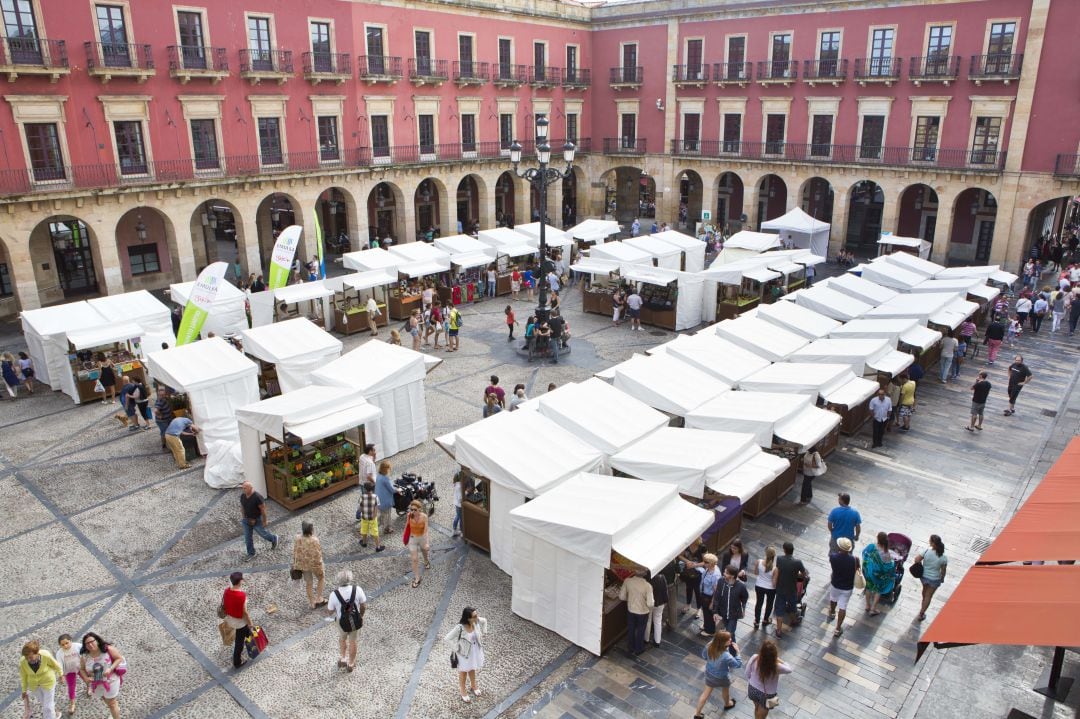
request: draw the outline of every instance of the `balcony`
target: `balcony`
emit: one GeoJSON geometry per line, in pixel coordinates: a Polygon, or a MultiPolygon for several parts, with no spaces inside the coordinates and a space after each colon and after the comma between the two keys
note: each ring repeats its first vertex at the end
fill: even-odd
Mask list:
{"type": "Polygon", "coordinates": [[[969,72],[969,78],[974,81],[976,85],[980,86],[985,82],[1001,82],[1005,85],[1020,78],[1024,54],[988,54],[990,55],[972,55],[969,72]]]}
{"type": "Polygon", "coordinates": [[[341,85],[352,78],[351,55],[344,53],[305,52],[302,56],[304,78],[313,85],[317,85],[322,82],[332,82],[341,85]]]}
{"type": "Polygon", "coordinates": [[[544,89],[550,89],[558,86],[561,81],[561,68],[543,65],[533,65],[529,67],[529,85],[535,88],[544,89]]]}
{"type": "Polygon", "coordinates": [[[87,59],[87,72],[92,76],[98,77],[104,84],[115,78],[135,78],[140,84],[156,74],[150,44],[126,44],[91,42],[84,42],[87,59]]]}
{"type": "Polygon", "coordinates": [[[702,63],[697,64],[681,65],[673,66],[672,80],[677,88],[703,88],[707,85],[709,78],[709,65],[702,63]]]}
{"type": "Polygon", "coordinates": [[[390,56],[377,56],[369,55],[358,57],[358,66],[360,79],[371,85],[382,83],[392,85],[402,78],[402,62],[400,57],[390,56]]]}
{"type": "Polygon", "coordinates": [[[713,68],[713,80],[719,87],[730,86],[737,86],[744,89],[751,80],[752,63],[748,62],[728,62],[726,63],[714,63],[713,68]]]}
{"type": "Polygon", "coordinates": [[[0,44],[0,72],[8,75],[9,82],[13,82],[21,75],[48,76],[51,83],[56,83],[60,77],[70,73],[65,41],[31,37],[3,38],[0,44]]]}
{"type": "Polygon", "coordinates": [[[566,90],[586,90],[591,84],[591,69],[567,68],[563,71],[562,82],[562,87],[566,90]]]}
{"type": "Polygon", "coordinates": [[[912,57],[910,61],[909,72],[909,78],[917,87],[924,83],[932,83],[939,82],[946,86],[958,79],[960,70],[961,58],[957,56],[934,55],[936,56],[912,57]]]}
{"type": "MultiPolygon", "coordinates": [[[[753,161],[872,166],[926,170],[967,171],[998,173],[1003,170],[1006,152],[993,150],[943,149],[928,147],[889,147],[870,145],[803,144],[780,142],[744,142],[674,139],[669,150],[672,155],[714,158],[730,158],[753,161]]],[[[1062,166],[1062,157],[1074,157],[1074,170],[1077,156],[1059,156],[1059,166],[1069,171],[1067,159],[1062,166]]]]}
{"type": "Polygon", "coordinates": [[[292,76],[294,70],[291,50],[272,50],[241,49],[239,53],[240,63],[240,76],[248,81],[253,85],[258,85],[264,80],[277,82],[281,86],[292,76]]]}
{"type": "Polygon", "coordinates": [[[179,46],[174,45],[168,46],[169,66],[170,76],[180,80],[181,84],[186,84],[193,79],[209,79],[214,86],[229,75],[229,69],[226,49],[198,46],[179,46]]]}
{"type": "Polygon", "coordinates": [[[847,80],[848,70],[848,59],[819,59],[817,60],[808,60],[804,61],[803,78],[808,85],[827,84],[836,87],[847,80]]]}
{"type": "Polygon", "coordinates": [[[485,62],[465,61],[453,61],[453,78],[456,85],[461,86],[468,86],[472,85],[479,86],[487,83],[490,78],[490,68],[489,63],[485,62]]]}
{"type": "Polygon", "coordinates": [[[874,57],[870,58],[856,58],[854,68],[854,79],[861,86],[872,84],[882,84],[889,86],[900,80],[902,62],[900,58],[890,57],[874,57]]]}
{"type": "Polygon", "coordinates": [[[497,87],[507,88],[520,86],[526,84],[528,80],[529,71],[527,66],[523,64],[499,63],[493,65],[493,84],[497,87]]]}
{"type": "Polygon", "coordinates": [[[426,85],[440,86],[449,80],[448,61],[422,57],[409,59],[409,81],[418,87],[426,85]]]}
{"type": "Polygon", "coordinates": [[[756,83],[763,85],[780,85],[789,86],[798,78],[798,61],[791,61],[773,60],[769,61],[758,61],[757,68],[756,83]]]}
{"type": "Polygon", "coordinates": [[[636,89],[640,89],[643,81],[643,67],[616,67],[610,68],[609,85],[613,90],[636,89]]]}
{"type": "Polygon", "coordinates": [[[646,153],[646,141],[644,138],[622,137],[624,138],[604,138],[603,143],[603,153],[606,155],[642,155],[646,153]]]}
{"type": "Polygon", "coordinates": [[[1080,178],[1080,154],[1058,154],[1056,158],[1054,173],[1055,177],[1072,178],[1080,178]]]}

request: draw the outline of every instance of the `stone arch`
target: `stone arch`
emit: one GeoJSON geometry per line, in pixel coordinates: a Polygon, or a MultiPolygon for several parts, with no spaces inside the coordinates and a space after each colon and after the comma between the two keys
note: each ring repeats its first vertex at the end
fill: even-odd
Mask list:
{"type": "Polygon", "coordinates": [[[582,206],[589,207],[586,197],[587,185],[584,173],[581,168],[575,165],[571,167],[569,175],[562,180],[562,190],[563,206],[559,210],[564,227],[568,228],[578,224],[582,206]]]}
{"type": "Polygon", "coordinates": [[[243,215],[235,205],[219,198],[210,198],[199,203],[192,212],[189,223],[194,264],[196,274],[213,262],[221,260],[229,262],[234,255],[240,258],[242,272],[264,274],[268,267],[272,243],[265,253],[256,238],[249,238],[245,230],[246,224],[243,220],[243,215]]]}
{"type": "Polygon", "coordinates": [[[984,188],[970,187],[960,192],[956,197],[953,204],[949,243],[945,250],[946,258],[951,261],[987,264],[991,254],[997,211],[997,202],[995,196],[984,188]]]}
{"type": "Polygon", "coordinates": [[[722,172],[716,179],[714,196],[716,197],[715,225],[722,230],[726,227],[729,234],[743,229],[744,221],[744,198],[745,188],[743,179],[737,172],[731,171],[722,172]]]}
{"type": "Polygon", "coordinates": [[[700,173],[692,169],[685,169],[676,175],[678,182],[679,201],[678,218],[677,222],[680,229],[693,233],[697,222],[701,220],[703,206],[704,188],[704,182],[700,173]]]}
{"type": "Polygon", "coordinates": [[[454,229],[449,226],[449,197],[447,189],[444,183],[436,177],[430,176],[420,181],[414,191],[412,207],[415,219],[417,239],[424,236],[430,231],[443,236],[454,234],[454,229]]]}
{"type": "Polygon", "coordinates": [[[845,247],[849,250],[868,256],[876,255],[882,228],[882,222],[885,205],[885,194],[881,186],[873,181],[864,179],[853,184],[848,191],[848,216],[845,231],[845,247]]]}
{"type": "Polygon", "coordinates": [[[98,295],[106,291],[100,241],[94,228],[79,217],[64,214],[51,216],[37,223],[30,234],[29,249],[41,306],[98,295]]]}
{"type": "Polygon", "coordinates": [[[823,177],[815,176],[807,179],[800,188],[798,196],[800,209],[818,220],[831,224],[833,219],[835,193],[831,182],[823,177]]]}
{"type": "Polygon", "coordinates": [[[369,235],[368,240],[377,240],[381,245],[386,237],[390,237],[395,244],[406,241],[405,233],[406,225],[404,215],[406,209],[404,193],[395,183],[384,180],[375,185],[368,194],[367,207],[369,235]]]}
{"type": "MultiPolygon", "coordinates": [[[[180,260],[175,229],[170,218],[158,209],[147,206],[140,206],[126,211],[118,220],[115,229],[115,239],[124,291],[158,288],[181,281],[180,260]]],[[[232,278],[231,259],[228,277],[232,278]]]]}
{"type": "Polygon", "coordinates": [[[305,230],[296,249],[295,256],[305,262],[314,251],[314,238],[307,237],[307,227],[305,220],[304,204],[298,201],[296,197],[287,193],[276,191],[262,198],[257,207],[256,214],[256,228],[262,266],[267,267],[279,232],[290,225],[299,225],[305,230]]]}
{"type": "Polygon", "coordinates": [[[755,185],[755,219],[754,228],[760,231],[761,224],[766,221],[781,216],[786,212],[787,196],[788,191],[786,181],[778,175],[770,173],[759,178],[755,185]]]}
{"type": "MultiPolygon", "coordinates": [[[[474,225],[480,224],[481,228],[485,227],[481,222],[482,207],[486,202],[487,194],[486,183],[483,177],[473,172],[461,178],[456,188],[454,214],[456,225],[461,227],[462,233],[470,233],[474,225]]],[[[448,228],[446,234],[450,233],[448,228]]]]}
{"type": "Polygon", "coordinates": [[[16,266],[7,243],[0,235],[0,316],[9,316],[17,314],[22,309],[19,300],[19,291],[17,287],[17,282],[22,279],[22,270],[16,266]]]}
{"type": "Polygon", "coordinates": [[[322,191],[318,196],[315,205],[324,236],[325,252],[329,254],[358,249],[357,243],[359,236],[359,218],[355,196],[348,190],[340,186],[331,186],[322,191]],[[349,240],[348,250],[337,240],[343,232],[349,240]]]}
{"type": "Polygon", "coordinates": [[[517,217],[517,203],[519,192],[518,179],[511,171],[503,171],[496,179],[494,187],[495,191],[494,201],[496,226],[507,226],[511,227],[520,222],[520,218],[517,217]]]}
{"type": "Polygon", "coordinates": [[[904,188],[897,199],[898,210],[897,215],[896,234],[903,237],[917,237],[933,243],[939,224],[939,196],[934,188],[924,183],[915,183],[904,188]]]}
{"type": "MultiPolygon", "coordinates": [[[[1040,202],[1029,211],[1024,239],[1022,263],[1032,256],[1032,247],[1037,245],[1039,249],[1039,257],[1044,266],[1050,261],[1058,262],[1060,256],[1053,252],[1044,252],[1048,237],[1064,241],[1064,229],[1073,221],[1080,206],[1074,202],[1072,196],[1064,196],[1040,202]]],[[[1068,254],[1068,242],[1064,243],[1065,254],[1068,254]]]]}
{"type": "Polygon", "coordinates": [[[636,218],[655,217],[656,211],[656,185],[653,177],[645,173],[643,169],[632,166],[619,166],[608,170],[601,176],[606,186],[605,204],[606,214],[613,215],[618,222],[631,221],[636,218]]]}

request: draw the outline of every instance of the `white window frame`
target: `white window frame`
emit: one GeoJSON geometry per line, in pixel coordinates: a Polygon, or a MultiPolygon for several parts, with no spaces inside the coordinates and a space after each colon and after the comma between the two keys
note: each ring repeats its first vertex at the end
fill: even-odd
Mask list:
{"type": "Polygon", "coordinates": [[[118,175],[127,178],[153,175],[154,162],[152,142],[149,131],[149,102],[154,98],[149,95],[102,95],[97,98],[102,104],[106,121],[109,127],[109,136],[114,164],[118,175]],[[147,173],[143,175],[122,175],[116,140],[114,123],[118,121],[134,121],[140,123],[143,148],[147,165],[147,173]]]}
{"type": "Polygon", "coordinates": [[[382,57],[389,57],[389,33],[387,23],[367,22],[363,22],[363,48],[365,57],[369,56],[367,41],[367,32],[369,28],[377,28],[381,30],[382,34],[383,53],[382,57]]]}
{"type": "Polygon", "coordinates": [[[509,156],[510,151],[509,148],[502,148],[501,123],[501,116],[505,114],[511,115],[511,142],[518,140],[518,116],[519,100],[516,98],[497,98],[496,119],[499,129],[499,135],[498,139],[500,146],[500,156],[509,156]]]}
{"type": "Polygon", "coordinates": [[[262,118],[278,118],[280,126],[281,148],[283,162],[288,155],[287,130],[287,109],[288,95],[249,95],[248,100],[251,107],[253,122],[253,130],[256,136],[256,152],[259,159],[260,167],[280,167],[280,164],[264,164],[262,156],[258,131],[258,120],[262,118]]]}
{"type": "Polygon", "coordinates": [[[250,34],[249,19],[269,19],[270,43],[270,51],[272,52],[277,49],[277,42],[275,17],[273,13],[259,12],[244,12],[244,22],[245,48],[250,51],[255,49],[250,46],[250,34]]]}
{"type": "MultiPolygon", "coordinates": [[[[330,51],[331,55],[337,54],[336,43],[336,28],[334,18],[318,17],[307,17],[307,37],[308,51],[314,54],[311,35],[311,27],[312,23],[324,23],[329,25],[329,35],[330,51]]],[[[338,72],[342,72],[339,67],[338,72]]]]}
{"type": "Polygon", "coordinates": [[[935,158],[940,152],[940,145],[948,111],[948,107],[952,96],[910,96],[911,106],[911,117],[908,147],[913,148],[917,129],[918,118],[925,116],[937,116],[939,120],[939,128],[937,142],[935,146],[935,158]]]}
{"type": "Polygon", "coordinates": [[[460,52],[460,37],[465,36],[472,38],[472,46],[473,56],[471,62],[475,64],[480,63],[477,59],[477,53],[478,47],[477,34],[473,32],[458,31],[456,35],[456,46],[454,52],[455,57],[459,63],[462,62],[460,52]]]}
{"type": "Polygon", "coordinates": [[[683,66],[688,68],[689,64],[689,55],[688,50],[690,41],[701,41],[701,65],[703,74],[707,72],[706,51],[706,37],[703,35],[692,36],[684,37],[682,45],[682,62],[683,66]]]}
{"type": "Polygon", "coordinates": [[[835,135],[841,97],[807,97],[807,136],[806,143],[808,148],[813,146],[813,131],[814,117],[818,115],[828,115],[833,118],[830,130],[829,145],[830,150],[828,155],[820,156],[811,156],[808,150],[807,159],[811,161],[816,158],[827,159],[832,157],[835,140],[835,135]]]}
{"type": "Polygon", "coordinates": [[[225,161],[222,128],[222,120],[223,116],[222,105],[225,98],[223,95],[180,95],[177,97],[182,107],[182,112],[187,128],[189,155],[192,161],[193,170],[196,175],[219,175],[225,170],[225,161]],[[202,120],[205,119],[213,120],[215,124],[215,141],[217,145],[219,168],[198,169],[195,165],[195,157],[193,136],[190,124],[191,120],[202,120]]]}
{"type": "Polygon", "coordinates": [[[619,62],[619,68],[622,70],[626,70],[623,64],[625,55],[625,46],[632,45],[636,48],[635,53],[635,57],[637,58],[637,62],[640,62],[640,48],[641,50],[640,42],[635,40],[631,41],[621,41],[619,44],[619,54],[618,58],[619,62]]]}
{"type": "Polygon", "coordinates": [[[717,100],[719,115],[718,142],[719,141],[720,154],[736,155],[739,152],[729,153],[724,153],[724,144],[725,140],[724,135],[725,115],[740,115],[740,130],[737,142],[740,148],[743,141],[745,131],[746,109],[747,99],[744,97],[741,98],[720,98],[717,100]]]}
{"type": "Polygon", "coordinates": [[[952,57],[958,54],[957,49],[957,20],[948,20],[946,21],[937,21],[927,22],[925,26],[921,55],[925,58],[929,56],[929,40],[932,27],[941,27],[948,26],[952,28],[948,57],[952,57]]]}
{"type": "Polygon", "coordinates": [[[320,164],[335,165],[344,163],[343,122],[343,106],[346,96],[342,95],[310,95],[312,118],[312,129],[315,134],[315,141],[320,164]],[[320,142],[318,124],[318,117],[336,117],[336,140],[339,158],[323,161],[320,142]]]}
{"type": "Polygon", "coordinates": [[[820,61],[821,41],[823,34],[837,32],[840,37],[837,57],[838,69],[839,73],[839,65],[843,59],[844,37],[844,32],[842,27],[829,27],[817,30],[815,52],[815,61],[820,61]]]}
{"type": "Polygon", "coordinates": [[[47,187],[51,185],[62,185],[72,182],[69,170],[65,169],[65,178],[61,180],[35,181],[25,131],[25,124],[56,124],[64,168],[71,168],[71,157],[68,147],[64,107],[68,97],[59,95],[20,95],[8,94],[3,97],[11,106],[13,118],[17,125],[24,159],[24,163],[31,185],[35,187],[47,187]]]}
{"type": "MultiPolygon", "coordinates": [[[[701,144],[704,138],[704,122],[705,98],[678,99],[679,123],[679,132],[680,142],[685,142],[686,138],[685,133],[685,119],[687,114],[694,114],[698,115],[698,134],[696,141],[698,147],[697,152],[701,152],[701,144]]],[[[678,149],[684,151],[685,145],[678,149]]]]}
{"type": "Polygon", "coordinates": [[[857,97],[858,107],[858,118],[856,147],[861,148],[863,143],[864,116],[884,116],[881,145],[882,154],[888,145],[888,133],[892,104],[895,97],[857,97]]]}
{"type": "MultiPolygon", "coordinates": [[[[213,48],[211,40],[209,25],[209,20],[207,8],[181,5],[174,5],[172,8],[172,18],[174,27],[175,43],[178,48],[181,46],[181,39],[179,29],[178,12],[185,12],[201,15],[201,22],[204,46],[208,48],[213,48]]],[[[207,60],[208,66],[212,67],[212,59],[208,57],[207,60]]],[[[195,118],[198,119],[209,119],[207,118],[195,118]]]]}
{"type": "Polygon", "coordinates": [[[1019,43],[1022,21],[1021,17],[1007,17],[1003,18],[991,18],[987,20],[984,35],[981,55],[989,55],[989,42],[993,24],[1008,23],[1015,23],[1015,29],[1013,41],[1013,54],[1017,54],[1016,49],[1019,43]]]}
{"type": "Polygon", "coordinates": [[[784,137],[782,142],[785,148],[789,141],[788,138],[790,130],[790,109],[793,97],[785,97],[783,98],[760,98],[762,119],[761,120],[761,139],[763,154],[768,143],[767,134],[768,115],[772,115],[781,114],[785,116],[784,137]]]}
{"type": "Polygon", "coordinates": [[[964,151],[969,155],[973,152],[977,118],[982,117],[997,117],[1001,122],[997,153],[1005,151],[1004,147],[1008,140],[1007,128],[1012,111],[1012,105],[1015,98],[1007,96],[970,96],[970,124],[967,145],[964,151]]]}
{"type": "Polygon", "coordinates": [[[376,116],[387,116],[387,144],[390,149],[394,147],[394,140],[395,96],[371,95],[364,95],[365,108],[369,143],[372,148],[372,163],[379,165],[389,165],[392,161],[392,151],[384,157],[375,157],[374,152],[374,145],[371,139],[373,135],[372,128],[372,118],[376,116]]]}

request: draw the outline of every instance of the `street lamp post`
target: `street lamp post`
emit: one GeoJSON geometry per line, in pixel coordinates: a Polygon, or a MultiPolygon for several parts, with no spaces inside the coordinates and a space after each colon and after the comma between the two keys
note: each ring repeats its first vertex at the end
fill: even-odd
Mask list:
{"type": "Polygon", "coordinates": [[[563,147],[563,158],[566,164],[565,170],[547,167],[551,157],[551,148],[548,142],[549,122],[545,114],[538,114],[536,121],[536,153],[539,167],[519,170],[523,149],[520,143],[515,140],[510,147],[510,156],[515,174],[528,182],[530,186],[537,189],[540,197],[541,213],[539,240],[539,248],[541,257],[538,302],[536,313],[537,320],[540,324],[548,319],[547,294],[546,230],[547,208],[547,187],[570,176],[576,149],[573,143],[567,141],[563,147]]]}

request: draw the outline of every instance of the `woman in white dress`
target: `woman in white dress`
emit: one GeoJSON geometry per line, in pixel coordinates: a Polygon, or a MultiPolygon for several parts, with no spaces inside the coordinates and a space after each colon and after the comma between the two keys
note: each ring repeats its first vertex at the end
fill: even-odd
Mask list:
{"type": "Polygon", "coordinates": [[[471,688],[472,694],[478,696],[482,693],[477,684],[476,672],[482,669],[485,660],[483,642],[488,630],[487,620],[479,616],[473,607],[465,607],[459,623],[444,637],[444,641],[451,643],[456,661],[456,669],[458,673],[460,695],[463,702],[468,703],[472,701],[467,687],[467,678],[471,688]]]}
{"type": "Polygon", "coordinates": [[[106,642],[97,634],[91,632],[84,635],[80,651],[81,659],[80,676],[90,688],[92,695],[103,700],[108,708],[113,719],[120,719],[118,696],[127,665],[122,655],[110,644],[106,642]]]}

